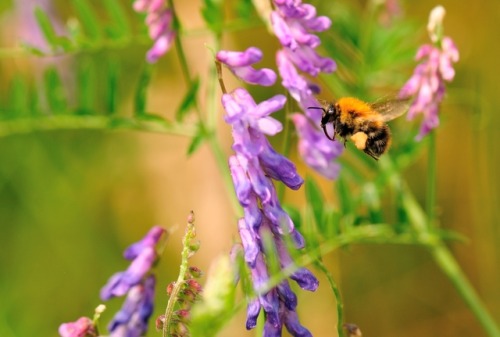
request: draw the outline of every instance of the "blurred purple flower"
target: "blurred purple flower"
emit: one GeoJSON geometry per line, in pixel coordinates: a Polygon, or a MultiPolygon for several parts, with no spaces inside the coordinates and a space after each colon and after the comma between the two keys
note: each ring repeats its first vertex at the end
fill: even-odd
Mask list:
{"type": "Polygon", "coordinates": [[[100,295],[102,300],[108,300],[111,298],[125,295],[132,287],[139,283],[146,274],[151,268],[158,256],[154,248],[150,247],[145,247],[136,257],[132,262],[126,271],[116,273],[111,277],[106,285],[101,289],[101,293],[100,295]]]}
{"type": "Polygon", "coordinates": [[[262,52],[258,48],[250,47],[245,52],[227,51],[219,51],[216,56],[216,59],[220,62],[228,66],[235,76],[250,84],[253,84],[265,86],[270,86],[274,84],[277,77],[274,71],[266,68],[257,70],[252,67],[252,65],[262,60],[262,52]]]}
{"type": "Polygon", "coordinates": [[[334,179],[337,177],[340,170],[340,166],[335,160],[342,152],[344,148],[338,141],[333,142],[325,137],[323,133],[318,131],[315,127],[311,125],[311,120],[301,114],[293,114],[291,117],[296,127],[299,138],[298,149],[299,153],[307,164],[328,179],[334,179]]]}
{"type": "MultiPolygon", "coordinates": [[[[265,287],[269,279],[267,259],[263,250],[263,235],[268,234],[274,240],[282,268],[293,262],[281,238],[288,234],[298,248],[304,247],[304,239],[296,230],[290,217],[281,207],[272,179],[282,182],[292,189],[299,189],[304,180],[298,175],[294,164],[285,157],[274,150],[265,135],[274,135],[282,131],[282,124],[269,115],[285,107],[286,97],[278,95],[257,104],[245,89],[239,88],[222,96],[222,103],[226,112],[225,121],[232,126],[232,133],[234,141],[233,149],[236,153],[228,159],[237,197],[244,210],[244,217],[237,222],[244,252],[244,258],[250,268],[254,288],[258,291],[265,287]]],[[[258,315],[262,309],[266,317],[264,336],[281,336],[283,323],[293,336],[307,336],[308,331],[299,324],[294,311],[298,300],[286,281],[248,303],[246,329],[255,327],[258,315]]],[[[230,52],[224,51],[217,54],[218,60],[224,63],[238,76],[234,69],[243,66],[249,66],[261,59],[261,52],[255,48],[250,48],[244,53],[230,52]]],[[[314,291],[318,285],[318,280],[309,272],[301,269],[290,277],[304,289],[314,291]]],[[[248,80],[242,76],[242,80],[248,80]]]]}
{"type": "Polygon", "coordinates": [[[455,73],[452,64],[459,60],[459,51],[450,37],[440,37],[436,31],[441,31],[442,20],[444,16],[444,7],[437,6],[431,13],[429,25],[429,32],[432,40],[435,40],[435,45],[426,44],[420,47],[416,56],[416,61],[423,61],[416,67],[412,76],[406,83],[400,91],[399,96],[403,98],[413,97],[414,99],[408,111],[408,119],[412,120],[419,114],[423,114],[423,120],[417,140],[421,140],[426,135],[434,128],[439,125],[439,105],[443,98],[445,93],[445,81],[449,81],[453,80],[455,73]]]}
{"type": "Polygon", "coordinates": [[[108,327],[111,337],[136,337],[143,336],[147,330],[148,321],[153,311],[154,303],[155,277],[150,275],[131,288],[121,309],[115,315],[108,327]]]}
{"type": "Polygon", "coordinates": [[[78,321],[66,323],[61,324],[58,330],[60,337],[96,337],[97,333],[96,328],[94,322],[90,318],[86,317],[82,317],[77,320],[78,321]]]}
{"type": "Polygon", "coordinates": [[[145,248],[155,248],[159,242],[163,235],[167,234],[166,230],[160,226],[153,226],[149,231],[144,238],[137,242],[129,246],[124,252],[124,256],[127,260],[131,260],[136,258],[145,248]]]}
{"type": "Polygon", "coordinates": [[[165,0],[134,0],[133,7],[136,12],[140,12],[147,13],[145,21],[148,28],[150,38],[155,41],[153,45],[147,53],[146,58],[149,63],[154,63],[168,51],[172,45],[175,37],[175,33],[172,28],[173,24],[173,13],[170,9],[166,8],[165,0]]]}
{"type": "Polygon", "coordinates": [[[319,93],[319,87],[307,81],[303,75],[299,74],[298,69],[312,76],[317,76],[320,72],[330,73],[336,70],[336,63],[330,58],[322,57],[317,54],[315,49],[321,42],[318,36],[312,33],[327,30],[331,24],[330,19],[324,16],[316,16],[316,10],[314,6],[303,3],[299,0],[292,1],[288,0],[274,0],[275,8],[271,15],[271,20],[274,32],[284,49],[277,52],[276,61],[283,85],[297,102],[306,116],[293,118],[299,137],[299,153],[306,164],[327,178],[332,180],[338,175],[339,167],[335,160],[341,153],[343,149],[340,143],[327,140],[319,128],[321,117],[321,111],[308,109],[310,107],[316,107],[320,106],[314,95],[319,93]]]}

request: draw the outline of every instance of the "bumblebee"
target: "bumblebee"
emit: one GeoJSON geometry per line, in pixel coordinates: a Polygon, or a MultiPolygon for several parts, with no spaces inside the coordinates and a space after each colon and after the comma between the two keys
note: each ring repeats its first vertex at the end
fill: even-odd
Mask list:
{"type": "Polygon", "coordinates": [[[322,107],[308,107],[311,109],[319,109],[323,111],[321,122],[321,126],[327,138],[334,141],[337,135],[342,138],[345,147],[348,137],[354,142],[355,146],[376,160],[387,151],[390,146],[392,138],[390,130],[386,122],[401,116],[408,109],[409,103],[409,99],[398,99],[386,100],[370,104],[353,97],[344,97],[332,103],[327,103],[322,107]],[[331,122],[333,126],[333,136],[330,136],[326,126],[331,122]]]}

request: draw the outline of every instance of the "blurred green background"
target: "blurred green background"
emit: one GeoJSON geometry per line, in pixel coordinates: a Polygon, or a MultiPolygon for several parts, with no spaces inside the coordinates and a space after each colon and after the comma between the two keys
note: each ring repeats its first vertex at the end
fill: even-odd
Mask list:
{"type": "MultiPolygon", "coordinates": [[[[220,254],[226,254],[237,237],[236,225],[222,181],[209,149],[205,145],[189,159],[184,155],[190,140],[180,137],[133,131],[60,130],[10,135],[0,138],[0,337],[56,336],[59,324],[92,314],[99,301],[99,290],[111,274],[127,267],[121,255],[124,248],[141,237],[152,225],[177,226],[158,269],[159,289],[163,288],[177,276],[180,251],[179,243],[185,221],[190,210],[195,210],[201,250],[193,259],[193,264],[206,271],[212,259],[220,254]]],[[[444,34],[453,37],[462,56],[456,67],[457,73],[442,107],[442,124],[437,133],[438,167],[438,212],[442,226],[463,233],[469,240],[451,243],[452,251],[496,320],[500,324],[500,276],[499,181],[500,157],[498,132],[500,97],[498,93],[500,48],[497,43],[500,1],[459,2],[450,0],[440,2],[447,10],[444,34]]],[[[369,245],[349,247],[325,257],[342,291],[346,321],[360,325],[364,336],[485,336],[483,330],[449,282],[423,249],[417,247],[369,245]]],[[[18,74],[36,83],[47,65],[56,65],[63,75],[64,88],[71,94],[75,65],[87,62],[95,64],[95,76],[101,76],[99,59],[106,55],[119,59],[123,77],[118,86],[122,98],[117,109],[126,114],[130,109],[133,87],[148,45],[111,51],[102,50],[91,54],[42,59],[25,55],[0,57],[0,103],[8,100],[8,82],[18,74]]],[[[72,13],[66,1],[1,0],[0,9],[0,48],[14,48],[16,39],[37,39],[30,8],[34,4],[49,6],[62,25],[72,13]]],[[[148,97],[148,110],[167,116],[180,101],[184,91],[175,52],[171,51],[158,65],[148,97]]],[[[335,336],[335,300],[325,285],[313,294],[299,293],[301,320],[315,336],[335,336]]],[[[278,44],[262,25],[250,31],[228,34],[223,45],[244,48],[254,43],[271,55],[278,44]]],[[[205,76],[211,55],[204,46],[212,41],[205,35],[193,34],[184,39],[192,72],[205,76]]],[[[422,28],[409,38],[417,45],[428,41],[425,30],[429,11],[438,3],[431,1],[402,1],[403,14],[422,28]]],[[[426,153],[404,173],[420,202],[425,203],[426,153]]],[[[180,18],[187,30],[203,27],[199,1],[176,1],[180,18]]],[[[220,336],[253,336],[244,330],[244,314],[242,310],[220,336]]],[[[221,138],[226,154],[230,153],[230,131],[220,119],[221,138]]],[[[120,298],[109,303],[102,322],[107,322],[122,303],[120,298]]],[[[158,291],[156,316],[162,311],[167,299],[165,293],[158,291]]],[[[272,66],[273,56],[265,56],[264,66],[272,66]]],[[[300,174],[308,170],[298,162],[300,174]]],[[[131,21],[140,22],[130,10],[131,21]]],[[[270,93],[262,91],[261,98],[268,97],[270,93]]],[[[401,77],[409,78],[410,70],[401,77]]],[[[148,335],[156,335],[153,327],[148,335]]],[[[329,183],[321,180],[327,190],[329,183]]]]}

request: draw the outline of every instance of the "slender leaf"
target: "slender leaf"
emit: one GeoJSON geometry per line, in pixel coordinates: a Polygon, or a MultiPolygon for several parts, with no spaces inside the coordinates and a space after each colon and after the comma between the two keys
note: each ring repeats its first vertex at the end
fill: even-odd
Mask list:
{"type": "Polygon", "coordinates": [[[208,26],[212,31],[216,33],[220,33],[224,20],[223,5],[223,1],[219,0],[204,0],[204,6],[201,11],[204,19],[208,26]]]}
{"type": "Polygon", "coordinates": [[[60,77],[58,72],[54,67],[50,67],[45,71],[44,76],[45,92],[48,105],[53,114],[60,113],[65,111],[67,107],[67,99],[65,91],[60,77]]]}
{"type": "Polygon", "coordinates": [[[144,114],[146,110],[147,98],[147,91],[152,75],[152,67],[147,63],[142,70],[136,90],[135,97],[135,115],[144,114]]]}
{"type": "Polygon", "coordinates": [[[87,35],[90,40],[97,41],[102,38],[102,33],[100,28],[100,24],[94,11],[87,0],[72,0],[74,6],[78,14],[83,27],[87,35]]]}
{"type": "Polygon", "coordinates": [[[46,41],[51,47],[54,52],[59,47],[63,48],[63,50],[69,50],[71,47],[71,43],[64,37],[59,37],[55,31],[54,27],[53,27],[52,23],[47,15],[43,10],[36,6],[35,11],[35,17],[37,21],[39,27],[43,34],[46,41]]]}
{"type": "Polygon", "coordinates": [[[181,122],[192,107],[195,105],[196,101],[196,95],[198,94],[200,82],[198,76],[192,83],[191,87],[189,88],[184,97],[176,113],[176,117],[175,117],[177,121],[181,122]]]}
{"type": "Polygon", "coordinates": [[[93,107],[95,99],[95,88],[96,86],[95,71],[93,63],[88,60],[82,60],[78,66],[78,108],[77,108],[80,113],[88,113],[93,110],[93,107]]]}
{"type": "Polygon", "coordinates": [[[9,92],[8,113],[7,118],[11,117],[18,117],[25,116],[29,110],[29,98],[30,94],[27,86],[23,79],[20,75],[16,75],[13,79],[10,84],[9,92]]]}
{"type": "Polygon", "coordinates": [[[294,206],[289,204],[284,204],[286,205],[283,205],[284,210],[288,213],[293,222],[296,229],[300,230],[302,227],[302,219],[300,211],[295,207],[294,206]]]}
{"type": "Polygon", "coordinates": [[[117,102],[118,98],[118,85],[119,71],[120,67],[119,66],[118,61],[113,59],[108,61],[107,65],[106,88],[106,111],[110,114],[114,114],[116,111],[117,102]]]}
{"type": "Polygon", "coordinates": [[[324,223],[323,214],[323,209],[325,201],[319,188],[315,181],[311,177],[306,177],[305,184],[305,189],[306,199],[308,203],[312,209],[315,222],[320,232],[323,233],[325,229],[326,224],[324,223]]]}
{"type": "Polygon", "coordinates": [[[104,0],[103,2],[107,12],[110,16],[111,21],[113,24],[109,29],[110,35],[114,38],[121,38],[130,35],[131,31],[130,23],[127,19],[126,13],[119,1],[115,0],[104,0]]]}
{"type": "Polygon", "coordinates": [[[206,139],[206,133],[199,127],[197,132],[193,138],[192,139],[187,151],[187,155],[189,156],[193,154],[203,143],[206,139]]]}

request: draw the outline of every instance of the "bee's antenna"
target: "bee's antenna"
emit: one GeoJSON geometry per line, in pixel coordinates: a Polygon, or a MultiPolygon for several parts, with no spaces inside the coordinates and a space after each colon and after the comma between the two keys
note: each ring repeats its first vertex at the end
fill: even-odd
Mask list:
{"type": "Polygon", "coordinates": [[[324,110],[322,111],[326,113],[326,110],[324,108],[320,107],[309,107],[306,109],[311,109],[324,110]]]}

